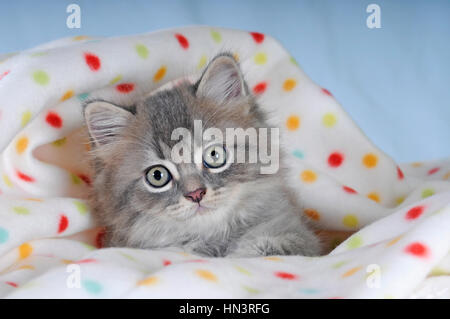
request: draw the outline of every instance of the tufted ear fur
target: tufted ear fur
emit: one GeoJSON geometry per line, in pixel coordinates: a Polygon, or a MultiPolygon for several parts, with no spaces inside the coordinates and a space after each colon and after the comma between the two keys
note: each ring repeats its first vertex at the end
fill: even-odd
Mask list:
{"type": "Polygon", "coordinates": [[[211,99],[220,104],[229,102],[233,100],[248,95],[247,88],[240,69],[235,59],[230,54],[223,54],[219,55],[211,61],[205,70],[197,85],[196,95],[199,97],[205,97],[211,99]]]}
{"type": "Polygon", "coordinates": [[[132,112],[128,111],[121,107],[105,101],[94,101],[87,104],[84,109],[84,115],[88,130],[94,145],[99,146],[108,144],[115,141],[116,138],[120,131],[126,126],[130,119],[134,116],[132,112]]]}

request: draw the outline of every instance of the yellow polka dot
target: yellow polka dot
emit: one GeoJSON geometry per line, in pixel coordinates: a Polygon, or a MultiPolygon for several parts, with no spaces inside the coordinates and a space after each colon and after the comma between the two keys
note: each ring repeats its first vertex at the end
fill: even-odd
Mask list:
{"type": "Polygon", "coordinates": [[[72,96],[73,98],[74,92],[73,90],[68,90],[68,92],[67,90],[61,98],[61,101],[65,101],[71,98],[72,96]]]}
{"type": "Polygon", "coordinates": [[[206,64],[207,63],[207,59],[206,55],[202,55],[198,63],[197,67],[198,69],[202,69],[206,64]]]}
{"type": "Polygon", "coordinates": [[[158,70],[155,74],[153,79],[155,83],[159,81],[165,76],[167,68],[165,67],[167,66],[162,66],[162,67],[158,69],[158,70]]]}
{"type": "Polygon", "coordinates": [[[74,260],[62,259],[61,258],[61,263],[66,264],[72,264],[76,262],[74,260]]]}
{"type": "Polygon", "coordinates": [[[138,284],[140,286],[149,286],[154,285],[160,280],[157,277],[153,276],[152,276],[145,279],[139,281],[138,284]]]}
{"type": "Polygon", "coordinates": [[[316,181],[317,177],[316,173],[310,170],[304,170],[301,174],[301,179],[306,183],[312,183],[316,181]]]}
{"type": "Polygon", "coordinates": [[[444,175],[443,178],[445,180],[450,179],[450,171],[444,175]]]}
{"type": "Polygon", "coordinates": [[[53,143],[52,141],[52,145],[57,146],[55,147],[60,147],[64,145],[66,143],[67,139],[66,137],[59,139],[54,141],[53,143]]]}
{"type": "Polygon", "coordinates": [[[195,271],[196,275],[206,280],[215,282],[217,281],[217,277],[211,272],[207,270],[204,270],[200,269],[195,271]]]}
{"type": "Polygon", "coordinates": [[[366,166],[368,168],[372,168],[376,166],[378,161],[378,157],[374,154],[372,153],[368,153],[363,157],[362,161],[365,167],[366,166]]]}
{"type": "Polygon", "coordinates": [[[311,219],[316,221],[320,220],[320,215],[316,210],[312,209],[304,209],[304,214],[311,219]]]}
{"type": "Polygon", "coordinates": [[[249,271],[242,267],[237,265],[235,265],[236,270],[237,270],[243,274],[248,275],[246,276],[251,276],[251,273],[249,271]]]}
{"type": "Polygon", "coordinates": [[[372,200],[378,203],[380,202],[380,195],[376,192],[372,192],[368,194],[367,197],[372,200]]]}
{"type": "Polygon", "coordinates": [[[81,36],[77,36],[73,37],[74,42],[75,41],[79,41],[87,39],[89,39],[89,37],[84,35],[79,35],[81,36]]]}
{"type": "Polygon", "coordinates": [[[234,53],[233,56],[234,60],[235,59],[238,63],[240,58],[238,53],[234,53]]]}
{"type": "Polygon", "coordinates": [[[397,205],[400,205],[405,199],[405,197],[403,196],[399,196],[401,197],[397,197],[396,200],[395,199],[397,205]]]}
{"type": "Polygon", "coordinates": [[[335,125],[337,121],[337,117],[332,113],[327,113],[323,115],[322,119],[322,123],[325,127],[329,127],[329,128],[334,126],[335,125]]]}
{"type": "Polygon", "coordinates": [[[118,75],[111,80],[110,80],[109,84],[112,85],[118,82],[122,79],[122,75],[118,74],[120,75],[118,75]]]}
{"type": "Polygon", "coordinates": [[[33,250],[32,246],[30,244],[26,243],[24,243],[18,248],[19,250],[19,257],[20,259],[24,259],[30,256],[33,250]]]}
{"type": "Polygon", "coordinates": [[[397,237],[396,237],[388,242],[386,245],[388,247],[393,245],[399,241],[402,237],[403,236],[399,236],[397,237]]]}
{"type": "Polygon", "coordinates": [[[44,202],[44,201],[43,199],[35,198],[25,198],[25,200],[29,201],[40,202],[44,202]]]}
{"type": "Polygon", "coordinates": [[[353,228],[357,227],[359,222],[357,216],[352,214],[349,214],[344,216],[342,221],[344,225],[348,227],[353,228]]]}
{"type": "Polygon", "coordinates": [[[363,268],[360,266],[357,267],[355,267],[350,269],[341,276],[344,278],[354,275],[357,272],[363,268]]]}
{"type": "Polygon", "coordinates": [[[267,55],[264,53],[262,52],[257,53],[254,57],[254,60],[256,64],[261,65],[265,64],[267,61],[267,55]]]}
{"type": "Polygon", "coordinates": [[[21,126],[23,127],[31,120],[32,114],[30,111],[26,111],[22,113],[21,120],[21,126]]]}
{"type": "Polygon", "coordinates": [[[292,116],[289,116],[286,122],[286,125],[288,129],[289,130],[294,131],[292,130],[297,130],[300,126],[300,117],[295,115],[290,115],[292,116]]]}
{"type": "Polygon", "coordinates": [[[16,150],[18,154],[22,154],[26,149],[29,143],[29,141],[27,137],[21,137],[21,138],[17,140],[16,145],[16,150]]]}
{"type": "Polygon", "coordinates": [[[2,177],[4,182],[6,186],[11,187],[9,188],[13,187],[13,184],[7,175],[4,174],[2,177]]]}
{"type": "Polygon", "coordinates": [[[297,86],[297,81],[294,79],[290,78],[286,80],[285,81],[283,84],[283,89],[286,91],[290,91],[295,88],[296,84],[297,86]]]}
{"type": "Polygon", "coordinates": [[[420,162],[414,162],[412,163],[411,164],[412,167],[417,167],[415,168],[420,167],[424,164],[420,162]]]}
{"type": "Polygon", "coordinates": [[[24,266],[20,266],[19,269],[22,270],[35,270],[35,267],[31,265],[22,265],[24,266]]]}

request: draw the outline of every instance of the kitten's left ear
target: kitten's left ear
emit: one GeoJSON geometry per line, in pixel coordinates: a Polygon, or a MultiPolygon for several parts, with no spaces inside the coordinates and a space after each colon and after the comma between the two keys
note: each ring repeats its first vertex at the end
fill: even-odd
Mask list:
{"type": "Polygon", "coordinates": [[[133,115],[133,113],[121,107],[105,101],[94,101],[85,105],[84,110],[84,115],[88,130],[94,144],[97,146],[105,145],[115,141],[117,137],[129,122],[133,115]]]}
{"type": "Polygon", "coordinates": [[[219,103],[225,103],[230,101],[248,95],[247,88],[240,69],[235,59],[231,55],[223,54],[214,58],[207,67],[197,85],[196,95],[199,97],[207,97],[219,103]]]}

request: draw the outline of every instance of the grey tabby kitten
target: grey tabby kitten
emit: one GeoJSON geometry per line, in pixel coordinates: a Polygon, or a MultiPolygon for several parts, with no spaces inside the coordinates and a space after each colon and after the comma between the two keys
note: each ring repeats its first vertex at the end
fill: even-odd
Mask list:
{"type": "MultiPolygon", "coordinates": [[[[297,204],[285,185],[282,169],[274,174],[260,174],[261,163],[230,163],[233,152],[222,144],[208,146],[209,141],[194,139],[194,149],[200,150],[201,163],[177,163],[172,160],[172,147],[180,141],[170,139],[175,128],[187,128],[193,136],[194,120],[202,120],[203,129],[214,127],[224,132],[227,127],[244,129],[267,127],[264,115],[249,92],[237,62],[228,54],[219,54],[209,64],[197,84],[182,83],[170,89],[160,91],[148,96],[129,109],[104,101],[92,101],[85,104],[84,115],[93,146],[93,164],[95,172],[90,204],[99,224],[106,226],[105,241],[106,246],[120,246],[146,248],[178,247],[190,252],[205,256],[217,256],[318,255],[320,251],[319,240],[307,226],[297,204]]],[[[246,139],[243,145],[233,145],[234,151],[240,148],[251,149],[246,139]]]]}

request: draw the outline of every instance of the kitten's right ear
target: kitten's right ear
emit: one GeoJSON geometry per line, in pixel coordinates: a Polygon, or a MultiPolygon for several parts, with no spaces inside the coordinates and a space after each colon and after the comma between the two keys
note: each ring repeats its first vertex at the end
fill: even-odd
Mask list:
{"type": "Polygon", "coordinates": [[[119,133],[127,124],[133,116],[133,114],[121,107],[105,101],[93,101],[85,105],[84,110],[84,115],[88,130],[93,142],[96,146],[105,145],[114,141],[119,133]]]}

